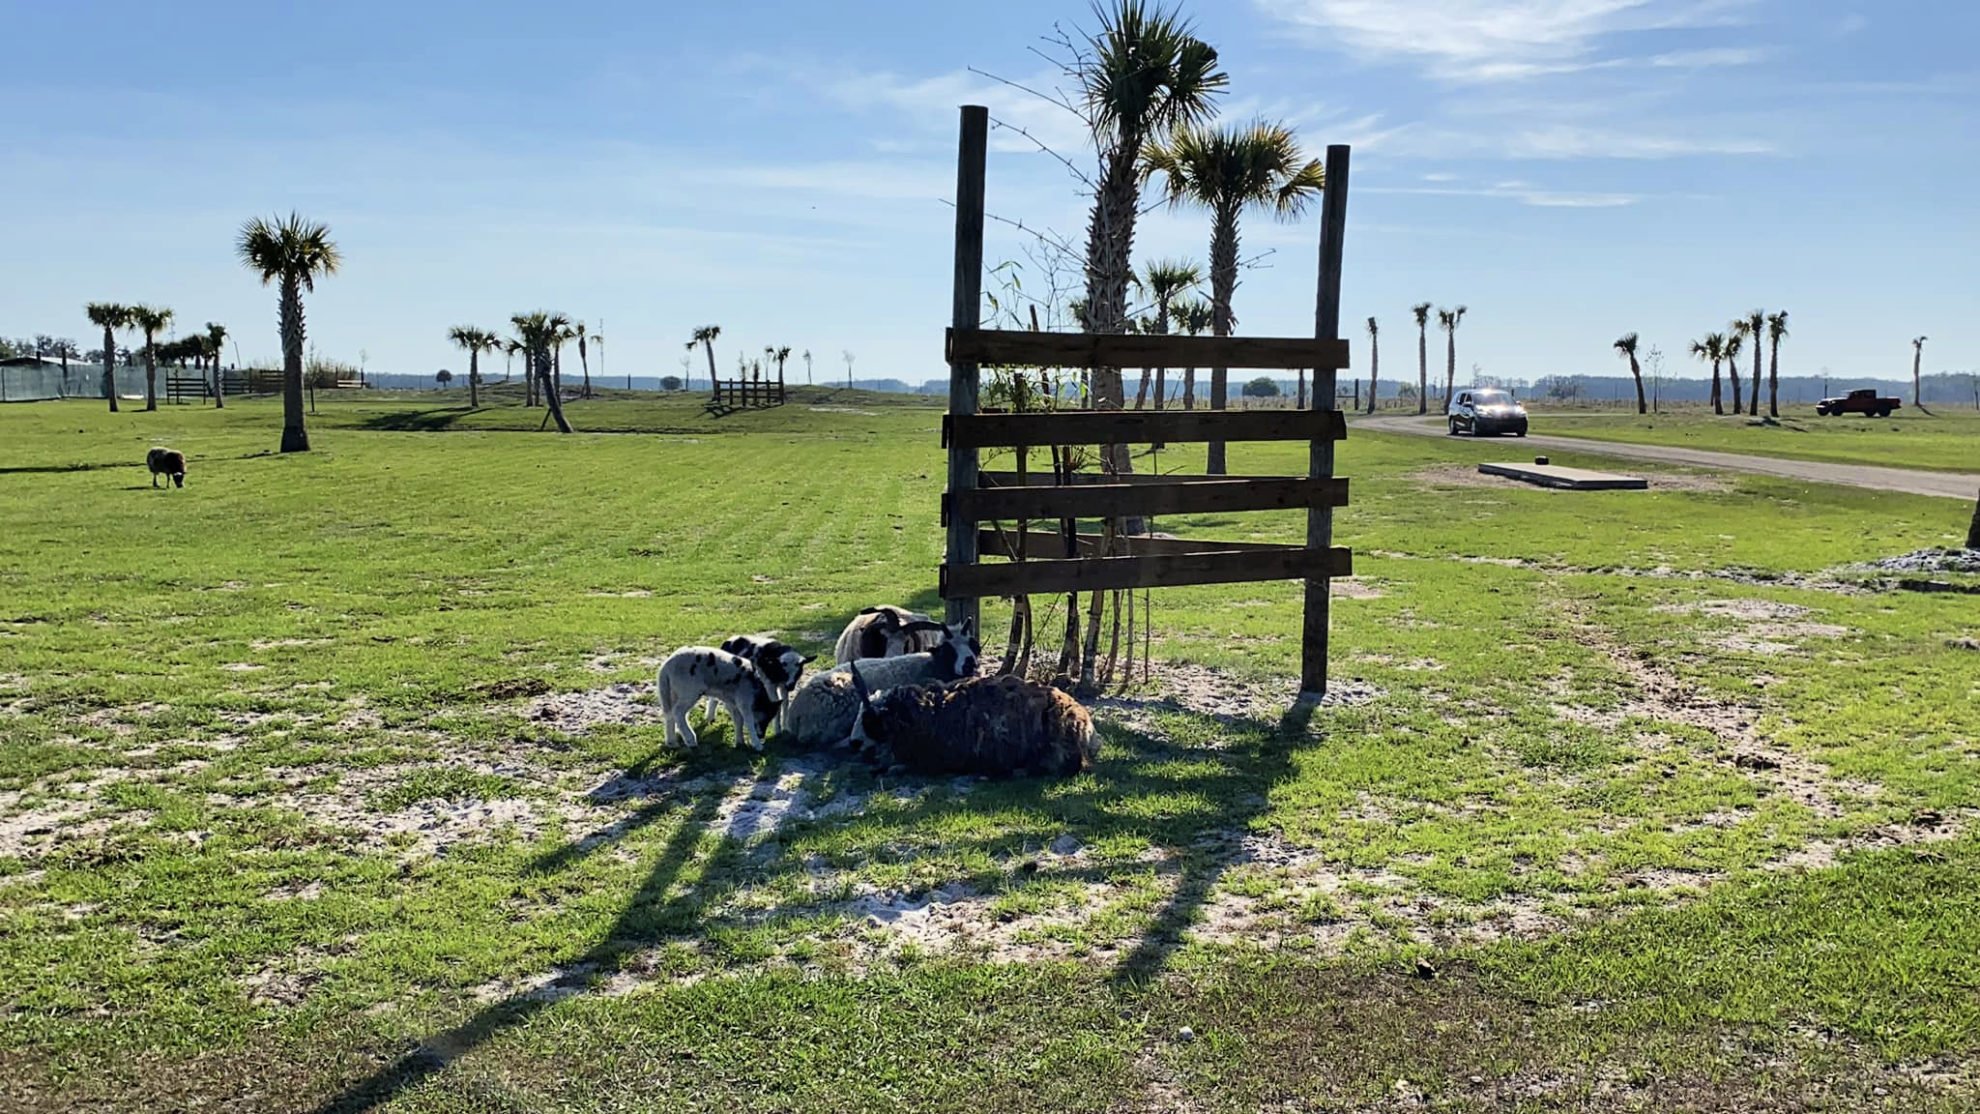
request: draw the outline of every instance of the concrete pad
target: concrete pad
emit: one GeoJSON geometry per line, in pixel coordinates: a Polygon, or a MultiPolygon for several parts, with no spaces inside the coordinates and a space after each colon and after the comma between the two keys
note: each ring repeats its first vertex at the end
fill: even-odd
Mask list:
{"type": "Polygon", "coordinates": [[[1607,473],[1549,464],[1515,463],[1482,463],[1477,467],[1480,473],[1514,479],[1546,487],[1571,490],[1644,490],[1649,486],[1646,478],[1607,473]]]}

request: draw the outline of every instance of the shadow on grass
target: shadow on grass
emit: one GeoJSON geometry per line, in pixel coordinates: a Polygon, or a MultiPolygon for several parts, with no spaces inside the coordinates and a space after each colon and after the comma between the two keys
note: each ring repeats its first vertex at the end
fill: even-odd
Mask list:
{"type": "Polygon", "coordinates": [[[451,429],[462,419],[477,412],[477,408],[462,405],[419,410],[396,410],[379,413],[365,418],[355,424],[355,428],[370,431],[397,432],[433,432],[451,429]]]}
{"type": "MultiPolygon", "coordinates": [[[[1295,745],[1325,743],[1310,730],[1315,705],[1302,702],[1275,723],[1254,719],[1223,721],[1176,712],[1179,722],[1218,739],[1213,752],[1116,725],[1106,725],[1106,747],[1096,768],[1069,781],[979,782],[959,793],[954,779],[885,779],[848,756],[846,777],[873,800],[893,786],[900,807],[857,814],[875,846],[914,839],[919,832],[969,830],[986,814],[1025,816],[1029,820],[991,834],[946,841],[943,849],[967,862],[992,862],[953,880],[984,894],[1029,884],[1038,850],[1066,831],[1088,845],[1125,837],[1149,840],[1176,874],[1168,897],[1112,971],[1109,981],[1122,993],[1135,993],[1159,977],[1233,860],[1213,848],[1229,845],[1269,810],[1272,790],[1290,776],[1295,745]]],[[[322,1114],[347,1114],[384,1104],[557,1001],[584,993],[591,979],[641,949],[673,942],[706,941],[728,931],[835,913],[832,904],[810,899],[747,913],[716,914],[738,893],[807,874],[807,854],[787,848],[788,836],[754,847],[717,825],[725,800],[780,778],[793,765],[816,769],[822,757],[777,743],[762,757],[715,747],[654,775],[660,756],[648,756],[609,784],[611,799],[646,798],[632,813],[536,858],[531,874],[556,874],[659,823],[674,824],[650,870],[607,930],[581,955],[557,966],[548,987],[514,995],[433,1036],[316,1109],[322,1114]],[[675,890],[681,873],[698,860],[703,870],[690,886],[675,890]],[[706,774],[732,776],[727,788],[711,788],[706,774]]],[[[1052,879],[1108,884],[1146,875],[1146,860],[1090,863],[1049,872],[1052,879]]],[[[931,591],[904,602],[917,610],[940,605],[931,591]]],[[[808,818],[791,825],[798,830],[822,822],[808,818]]]]}
{"type": "MultiPolygon", "coordinates": [[[[79,462],[67,464],[31,465],[0,467],[0,475],[21,474],[62,474],[124,469],[145,469],[147,465],[143,459],[130,460],[79,462]]],[[[259,450],[230,457],[188,457],[192,463],[207,461],[246,461],[282,455],[274,450],[259,450]]],[[[135,490],[144,485],[124,489],[135,490]]]]}

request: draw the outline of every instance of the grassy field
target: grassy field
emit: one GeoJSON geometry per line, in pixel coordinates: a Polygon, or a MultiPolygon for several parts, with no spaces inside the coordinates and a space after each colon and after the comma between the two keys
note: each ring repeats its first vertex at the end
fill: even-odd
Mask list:
{"type": "MultiPolygon", "coordinates": [[[[1334,610],[1338,703],[1288,717],[1299,622],[1292,583],[1158,593],[1153,679],[1098,705],[1107,747],[1096,771],[1056,784],[899,780],[775,742],[762,757],[731,748],[725,724],[691,757],[661,750],[650,671],[672,647],[760,629],[824,650],[850,615],[875,601],[935,606],[940,412],[869,394],[817,391],[778,411],[709,419],[692,399],[576,403],[577,437],[532,433],[541,412],[463,409],[458,399],[325,398],[308,455],[277,457],[275,403],[111,415],[75,402],[0,408],[0,945],[0,1109],[790,1110],[1973,1109],[1980,1033],[1980,595],[1887,591],[1859,563],[1959,539],[1968,510],[1951,501],[1670,472],[1652,493],[1555,493],[1484,480],[1469,469],[1495,446],[1355,433],[1340,453],[1354,493],[1335,530],[1357,559],[1334,610]],[[155,442],[189,453],[188,488],[153,492],[140,461],[155,442]]],[[[1293,539],[1296,517],[1165,518],[1182,535],[1293,539]]],[[[1292,449],[1234,446],[1233,472],[1300,470],[1292,449]]],[[[987,656],[1000,659],[1006,610],[987,606],[987,656]]],[[[1201,467],[1173,450],[1142,467],[1201,467]]]]}
{"type": "Polygon", "coordinates": [[[1855,416],[1817,417],[1810,406],[1784,416],[1777,425],[1753,425],[1754,419],[1731,416],[1718,417],[1699,409],[1650,416],[1578,413],[1562,416],[1542,414],[1535,416],[1535,431],[1610,441],[1662,445],[1800,459],[1980,474],[1980,415],[1969,409],[1936,408],[1929,416],[1906,407],[1886,420],[1855,416]]]}

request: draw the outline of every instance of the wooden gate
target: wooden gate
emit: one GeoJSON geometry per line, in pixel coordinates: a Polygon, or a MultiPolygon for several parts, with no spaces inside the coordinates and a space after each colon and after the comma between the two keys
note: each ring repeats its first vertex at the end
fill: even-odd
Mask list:
{"type": "Polygon", "coordinates": [[[1042,413],[981,413],[978,404],[981,366],[1110,369],[1143,367],[1314,370],[1313,400],[1334,405],[1337,373],[1348,366],[1348,345],[1339,335],[1339,299],[1349,155],[1346,145],[1327,148],[1315,337],[1281,338],[1073,334],[988,330],[980,327],[987,108],[963,106],[959,160],[953,317],[946,352],[951,371],[950,407],[941,432],[948,455],[948,486],[941,505],[948,543],[939,583],[949,622],[978,617],[981,597],[1298,579],[1305,582],[1300,688],[1308,695],[1325,694],[1330,578],[1351,573],[1351,551],[1332,546],[1332,509],[1347,504],[1347,480],[1334,476],[1334,444],[1346,436],[1339,409],[1248,411],[1204,410],[1100,410],[1042,413]],[[990,448],[1302,440],[1310,446],[1306,476],[1205,476],[1082,474],[1061,485],[1049,474],[982,472],[979,451],[990,448]],[[999,520],[1123,519],[1159,515],[1282,509],[1306,511],[1306,538],[1303,544],[1264,544],[1121,534],[1114,555],[1103,552],[1103,535],[1077,534],[1072,557],[984,565],[979,558],[1065,550],[1066,534],[994,529],[999,520]]]}

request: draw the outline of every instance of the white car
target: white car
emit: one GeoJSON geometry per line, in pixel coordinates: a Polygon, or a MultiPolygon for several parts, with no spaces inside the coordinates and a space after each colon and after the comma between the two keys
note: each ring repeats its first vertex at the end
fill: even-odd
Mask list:
{"type": "Polygon", "coordinates": [[[1523,406],[1506,391],[1492,388],[1466,389],[1456,394],[1448,410],[1448,431],[1452,436],[1462,432],[1477,436],[1511,433],[1522,438],[1528,433],[1528,415],[1523,406]]]}

